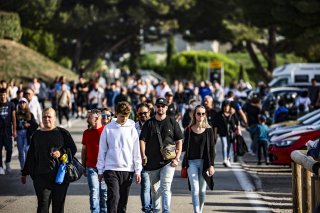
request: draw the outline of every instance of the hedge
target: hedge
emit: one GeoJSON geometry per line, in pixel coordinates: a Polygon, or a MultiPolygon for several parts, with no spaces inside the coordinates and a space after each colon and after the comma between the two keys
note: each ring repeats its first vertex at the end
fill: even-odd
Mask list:
{"type": "MultiPolygon", "coordinates": [[[[233,79],[239,79],[239,74],[240,66],[233,60],[221,54],[208,51],[184,51],[174,55],[172,59],[170,70],[171,73],[174,73],[175,79],[180,79],[193,80],[197,82],[203,80],[207,80],[208,76],[208,66],[209,62],[213,60],[217,60],[222,62],[224,66],[225,86],[233,79]]],[[[244,73],[245,81],[248,76],[244,73]]]]}
{"type": "Polygon", "coordinates": [[[0,12],[0,38],[3,39],[8,39],[16,41],[19,41],[22,35],[22,30],[21,28],[19,15],[16,13],[12,13],[1,11],[0,12]]]}

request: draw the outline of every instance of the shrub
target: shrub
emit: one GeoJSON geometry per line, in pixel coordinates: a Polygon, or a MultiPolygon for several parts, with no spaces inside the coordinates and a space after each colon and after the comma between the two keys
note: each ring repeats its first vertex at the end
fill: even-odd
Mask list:
{"type": "Polygon", "coordinates": [[[224,55],[208,51],[185,51],[175,54],[172,60],[169,72],[171,76],[174,75],[176,80],[177,79],[193,80],[197,82],[203,80],[208,80],[208,66],[209,62],[213,60],[217,60],[222,62],[224,66],[224,76],[225,84],[227,84],[233,79],[238,79],[238,75],[240,67],[237,63],[224,55]]]}
{"type": "Polygon", "coordinates": [[[0,11],[0,38],[4,39],[8,39],[16,41],[19,41],[22,35],[22,30],[21,28],[19,15],[16,13],[11,13],[0,11]]]}

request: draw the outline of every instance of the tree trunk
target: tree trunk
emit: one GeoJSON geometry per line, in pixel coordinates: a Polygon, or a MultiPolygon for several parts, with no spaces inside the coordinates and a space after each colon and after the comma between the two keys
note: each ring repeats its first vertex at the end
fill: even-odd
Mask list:
{"type": "Polygon", "coordinates": [[[268,64],[268,69],[271,73],[273,71],[276,66],[276,27],[274,26],[270,26],[268,30],[269,37],[268,40],[268,59],[269,57],[268,64]]]}
{"type": "Polygon", "coordinates": [[[174,56],[175,50],[175,41],[173,33],[172,35],[171,33],[167,39],[167,47],[166,51],[167,53],[166,62],[166,66],[169,67],[171,63],[172,59],[173,54],[174,56]]]}
{"type": "Polygon", "coordinates": [[[74,55],[72,63],[72,70],[77,73],[79,74],[80,61],[82,50],[82,43],[80,39],[81,38],[78,38],[76,43],[74,55]]]}
{"type": "Polygon", "coordinates": [[[270,80],[271,78],[271,73],[264,69],[255,52],[253,48],[253,45],[251,41],[247,40],[246,41],[246,45],[245,45],[251,59],[251,60],[253,63],[257,72],[262,74],[263,78],[267,79],[265,80],[270,80]]]}
{"type": "Polygon", "coordinates": [[[136,74],[138,70],[138,59],[140,52],[140,44],[138,39],[136,36],[132,38],[130,44],[130,54],[129,65],[130,73],[132,74],[136,74]]]}

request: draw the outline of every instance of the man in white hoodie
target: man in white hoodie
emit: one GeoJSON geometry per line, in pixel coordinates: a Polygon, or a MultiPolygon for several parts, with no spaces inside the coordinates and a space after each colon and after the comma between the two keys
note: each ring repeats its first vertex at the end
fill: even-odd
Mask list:
{"type": "Polygon", "coordinates": [[[105,126],[100,138],[97,166],[100,182],[103,177],[108,187],[107,196],[107,213],[121,213],[126,212],[126,208],[130,189],[134,174],[136,183],[141,183],[141,178],[140,174],[142,169],[138,133],[135,127],[135,122],[129,119],[131,108],[130,104],[127,102],[119,102],[116,107],[116,114],[117,118],[113,120],[109,124],[105,126]]]}

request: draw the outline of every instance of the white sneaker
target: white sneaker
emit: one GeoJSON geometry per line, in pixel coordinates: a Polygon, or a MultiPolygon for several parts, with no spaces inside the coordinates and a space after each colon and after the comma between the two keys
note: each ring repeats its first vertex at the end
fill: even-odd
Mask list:
{"type": "Polygon", "coordinates": [[[11,173],[11,170],[10,163],[5,163],[6,167],[6,172],[7,174],[11,173]]]}
{"type": "Polygon", "coordinates": [[[232,167],[231,166],[230,160],[227,160],[226,162],[226,166],[228,167],[232,167]]]}
{"type": "Polygon", "coordinates": [[[228,160],[224,160],[223,163],[224,166],[227,167],[227,164],[228,160]]]}
{"type": "Polygon", "coordinates": [[[1,166],[0,168],[0,175],[5,175],[5,172],[3,168],[1,166]]]}
{"type": "Polygon", "coordinates": [[[72,126],[71,121],[68,121],[67,124],[68,128],[71,128],[72,126]]]}

